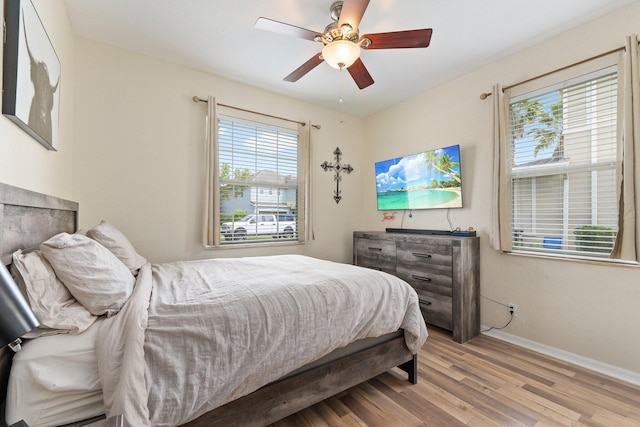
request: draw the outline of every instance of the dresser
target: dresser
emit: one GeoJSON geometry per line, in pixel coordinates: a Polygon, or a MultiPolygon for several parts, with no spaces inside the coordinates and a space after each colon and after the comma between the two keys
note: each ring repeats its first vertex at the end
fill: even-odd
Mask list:
{"type": "Polygon", "coordinates": [[[353,261],[355,265],[376,269],[395,275],[409,283],[417,292],[422,313],[427,323],[452,331],[454,341],[462,343],[478,335],[480,330],[479,283],[479,238],[442,235],[355,231],[353,235],[353,261]]]}

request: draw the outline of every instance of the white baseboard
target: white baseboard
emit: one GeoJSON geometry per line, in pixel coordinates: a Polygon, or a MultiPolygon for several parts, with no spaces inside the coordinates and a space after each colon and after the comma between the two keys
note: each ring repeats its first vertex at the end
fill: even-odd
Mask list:
{"type": "MultiPolygon", "coordinates": [[[[591,359],[553,347],[497,330],[492,330],[487,332],[483,332],[485,335],[523,347],[582,367],[640,386],[640,373],[627,370],[611,365],[591,359]]],[[[481,329],[488,329],[484,325],[481,329]]]]}

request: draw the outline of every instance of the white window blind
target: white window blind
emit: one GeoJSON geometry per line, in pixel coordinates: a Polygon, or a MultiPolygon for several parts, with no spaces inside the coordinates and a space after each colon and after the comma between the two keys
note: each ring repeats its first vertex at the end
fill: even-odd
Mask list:
{"type": "Polygon", "coordinates": [[[272,243],[274,239],[297,240],[298,222],[298,192],[299,136],[296,130],[271,125],[228,116],[218,116],[218,166],[220,197],[220,245],[255,243],[272,243]]]}
{"type": "Polygon", "coordinates": [[[615,66],[510,99],[510,175],[512,186],[512,251],[566,257],[589,258],[607,258],[612,249],[617,229],[618,217],[616,195],[616,144],[618,79],[615,66]]]}

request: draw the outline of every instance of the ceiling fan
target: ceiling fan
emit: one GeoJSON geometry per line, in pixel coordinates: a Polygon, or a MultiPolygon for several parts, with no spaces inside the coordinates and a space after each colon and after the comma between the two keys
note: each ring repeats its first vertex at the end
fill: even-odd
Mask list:
{"type": "Polygon", "coordinates": [[[361,49],[425,48],[429,46],[432,34],[432,29],[423,29],[360,35],[358,27],[370,0],[346,0],[334,2],[330,8],[330,16],[333,21],[325,28],[324,33],[314,31],[262,17],[258,18],[254,27],[260,29],[297,37],[323,44],[322,52],[315,55],[283,79],[289,82],[295,82],[312,70],[324,61],[333,67],[339,69],[346,68],[360,89],[370,86],[374,81],[359,56],[361,49]]]}

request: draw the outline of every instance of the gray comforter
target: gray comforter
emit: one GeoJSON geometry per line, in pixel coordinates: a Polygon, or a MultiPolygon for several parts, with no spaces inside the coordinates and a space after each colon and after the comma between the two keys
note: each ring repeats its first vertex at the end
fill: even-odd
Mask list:
{"type": "Polygon", "coordinates": [[[296,255],[275,256],[181,262],[144,266],[140,271],[134,292],[119,314],[103,322],[97,349],[100,373],[108,415],[124,413],[130,425],[172,426],[187,422],[216,407],[247,394],[336,349],[362,338],[379,336],[403,328],[407,347],[415,354],[425,341],[427,334],[415,291],[406,283],[391,275],[363,268],[296,255]]]}

